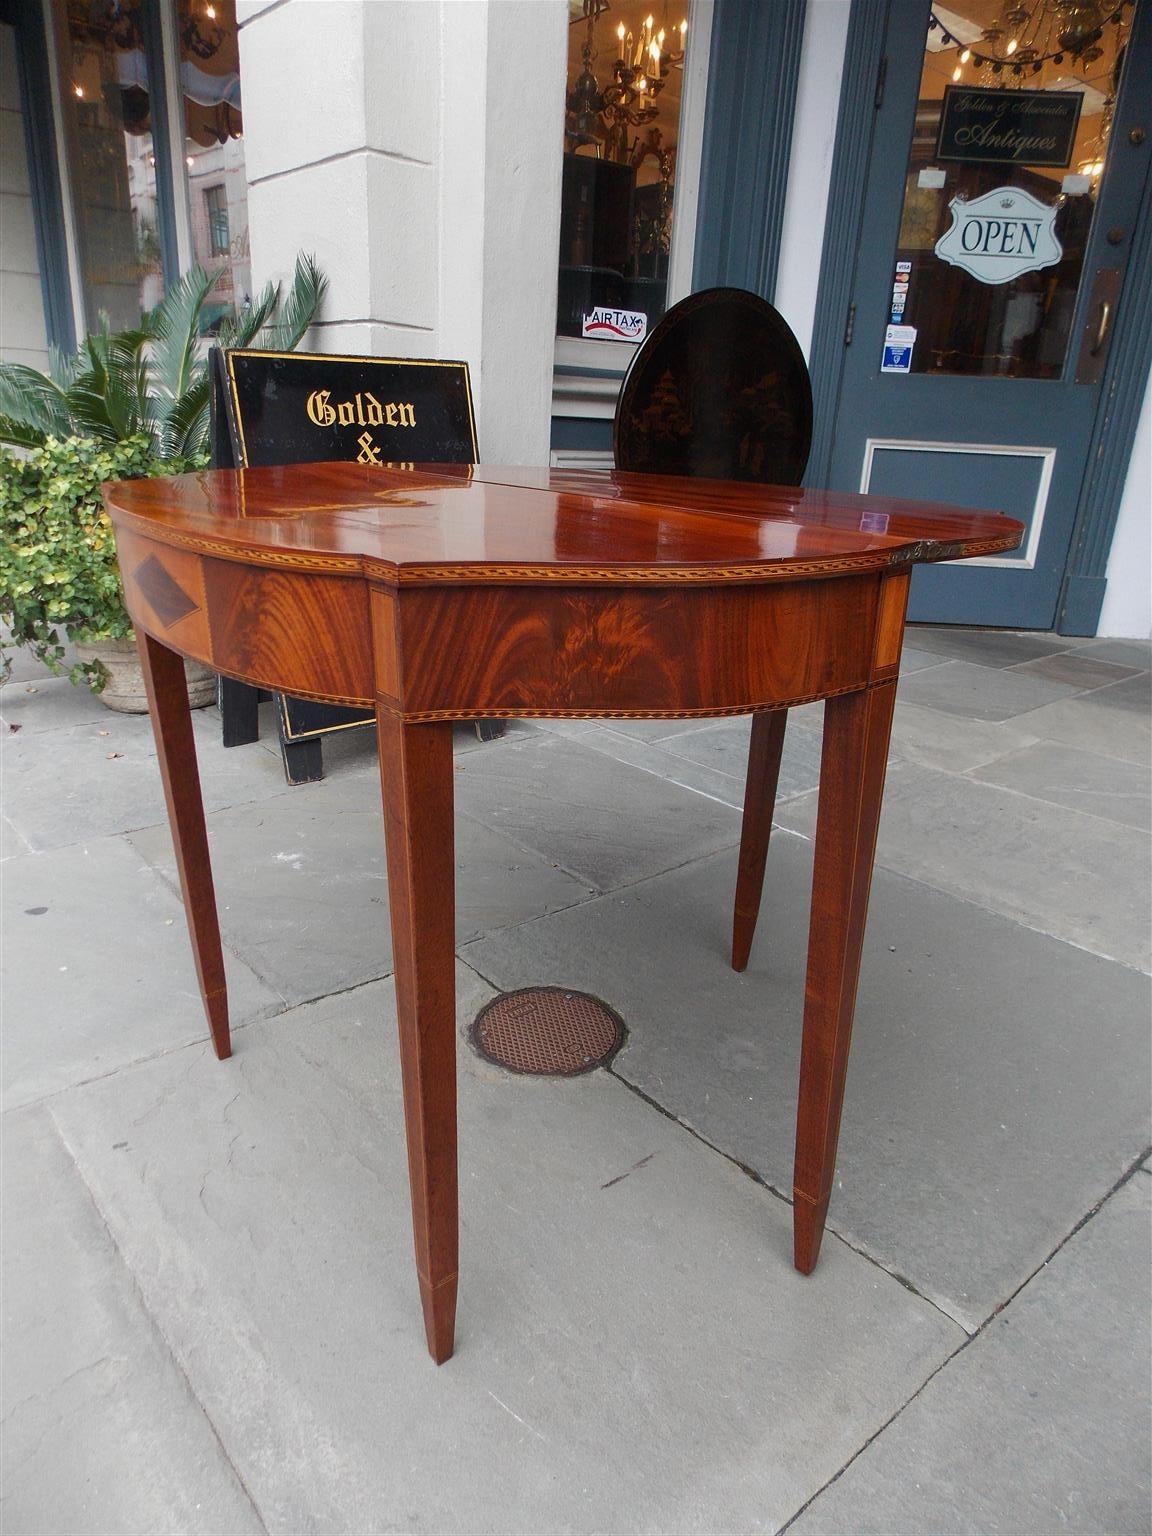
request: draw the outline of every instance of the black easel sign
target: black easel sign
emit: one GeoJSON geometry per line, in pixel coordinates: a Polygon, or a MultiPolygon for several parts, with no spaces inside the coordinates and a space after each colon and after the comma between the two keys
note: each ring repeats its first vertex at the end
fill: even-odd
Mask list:
{"type": "MultiPolygon", "coordinates": [[[[363,464],[476,463],[478,451],[468,366],[466,362],[237,350],[217,352],[213,358],[212,441],[214,466],[246,469],[297,463],[355,461],[363,464]]],[[[322,777],[321,738],[333,731],[373,725],[375,712],[276,695],[282,748],[289,782],[304,783],[322,777]]],[[[220,695],[227,745],[256,739],[255,692],[232,682],[220,695]],[[230,729],[230,715],[246,706],[245,722],[230,729]]]]}
{"type": "Polygon", "coordinates": [[[364,464],[431,462],[471,463],[478,455],[468,367],[465,362],[233,350],[224,352],[231,431],[237,466],[281,465],[291,463],[352,460],[364,464]]]}

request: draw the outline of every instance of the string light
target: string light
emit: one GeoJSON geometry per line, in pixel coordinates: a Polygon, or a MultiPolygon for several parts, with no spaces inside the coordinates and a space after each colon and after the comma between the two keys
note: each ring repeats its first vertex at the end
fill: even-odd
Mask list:
{"type": "MultiPolygon", "coordinates": [[[[960,57],[962,64],[973,62],[978,69],[986,69],[998,77],[1007,69],[1014,76],[1039,73],[1046,62],[1063,65],[1066,55],[1088,64],[1101,57],[1100,38],[1106,25],[1122,27],[1125,11],[1134,0],[1038,0],[1034,8],[1019,4],[1009,10],[1006,4],[1003,23],[985,29],[982,39],[972,46],[964,45],[960,57]],[[1080,25],[1066,24],[1061,20],[1065,11],[1091,13],[1080,25]],[[1000,53],[999,44],[1007,27],[1018,28],[1023,22],[1023,31],[1008,40],[1000,53]]],[[[961,47],[962,41],[948,29],[933,10],[929,13],[928,28],[942,48],[961,47]]]]}

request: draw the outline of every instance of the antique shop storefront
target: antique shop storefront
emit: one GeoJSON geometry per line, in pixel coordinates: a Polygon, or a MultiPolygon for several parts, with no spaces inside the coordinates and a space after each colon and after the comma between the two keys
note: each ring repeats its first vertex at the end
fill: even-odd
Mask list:
{"type": "Polygon", "coordinates": [[[126,325],[194,261],[219,274],[209,325],[312,251],[331,282],[315,345],[324,352],[467,358],[472,368],[484,460],[607,465],[616,393],[635,347],[666,308],[694,289],[724,283],[771,296],[810,358],[817,426],[808,482],[1001,510],[1027,523],[1024,546],[1008,556],[917,573],[915,619],[1140,636],[1150,632],[1149,302],[1152,0],[773,0],[246,0],[0,0],[3,57],[0,354],[42,366],[49,342],[68,347],[104,314],[126,325]]]}

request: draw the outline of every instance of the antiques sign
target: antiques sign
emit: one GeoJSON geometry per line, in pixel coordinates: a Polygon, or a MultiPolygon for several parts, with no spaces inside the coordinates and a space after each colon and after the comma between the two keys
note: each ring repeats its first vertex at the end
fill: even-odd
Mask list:
{"type": "Polygon", "coordinates": [[[935,245],[935,253],[942,261],[959,267],[984,284],[995,285],[1010,282],[1024,273],[1057,264],[1062,258],[1062,247],[1054,232],[1056,206],[1042,202],[1020,188],[1009,186],[990,191],[968,202],[958,196],[949,203],[953,223],[935,245]]]}
{"type": "Polygon", "coordinates": [[[352,460],[365,464],[429,462],[474,462],[478,457],[468,372],[466,363],[242,350],[225,352],[229,420],[238,466],[352,460]]]}
{"type": "Polygon", "coordinates": [[[1083,95],[1078,92],[1033,91],[948,85],[945,89],[935,158],[946,161],[1014,163],[1034,167],[1068,167],[1071,162],[1083,95]]]}

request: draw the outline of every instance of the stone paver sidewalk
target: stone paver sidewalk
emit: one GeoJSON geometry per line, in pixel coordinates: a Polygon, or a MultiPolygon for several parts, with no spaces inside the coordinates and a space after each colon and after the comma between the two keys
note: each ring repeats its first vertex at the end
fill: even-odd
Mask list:
{"type": "Polygon", "coordinates": [[[226,1065],[211,1057],[187,944],[149,728],[23,663],[3,690],[3,1529],[6,1536],[272,1532],[737,1533],[794,1529],[798,1536],[1141,1534],[1149,1528],[1149,843],[1149,645],[916,628],[905,653],[828,1240],[811,1279],[791,1269],[788,1197],[821,710],[793,712],[759,934],[743,976],[725,963],[748,722],[542,722],[486,746],[457,734],[458,988],[461,1030],[493,991],[541,982],[592,990],[623,1014],[630,1038],[610,1068],[573,1081],[514,1078],[460,1047],[462,1276],[456,1356],[438,1371],[426,1356],[412,1265],[376,764],[369,734],[349,733],[327,749],[324,784],[288,789],[270,728],[260,745],[223,752],[215,710],[195,718],[229,966],[236,1054],[226,1065]]]}

